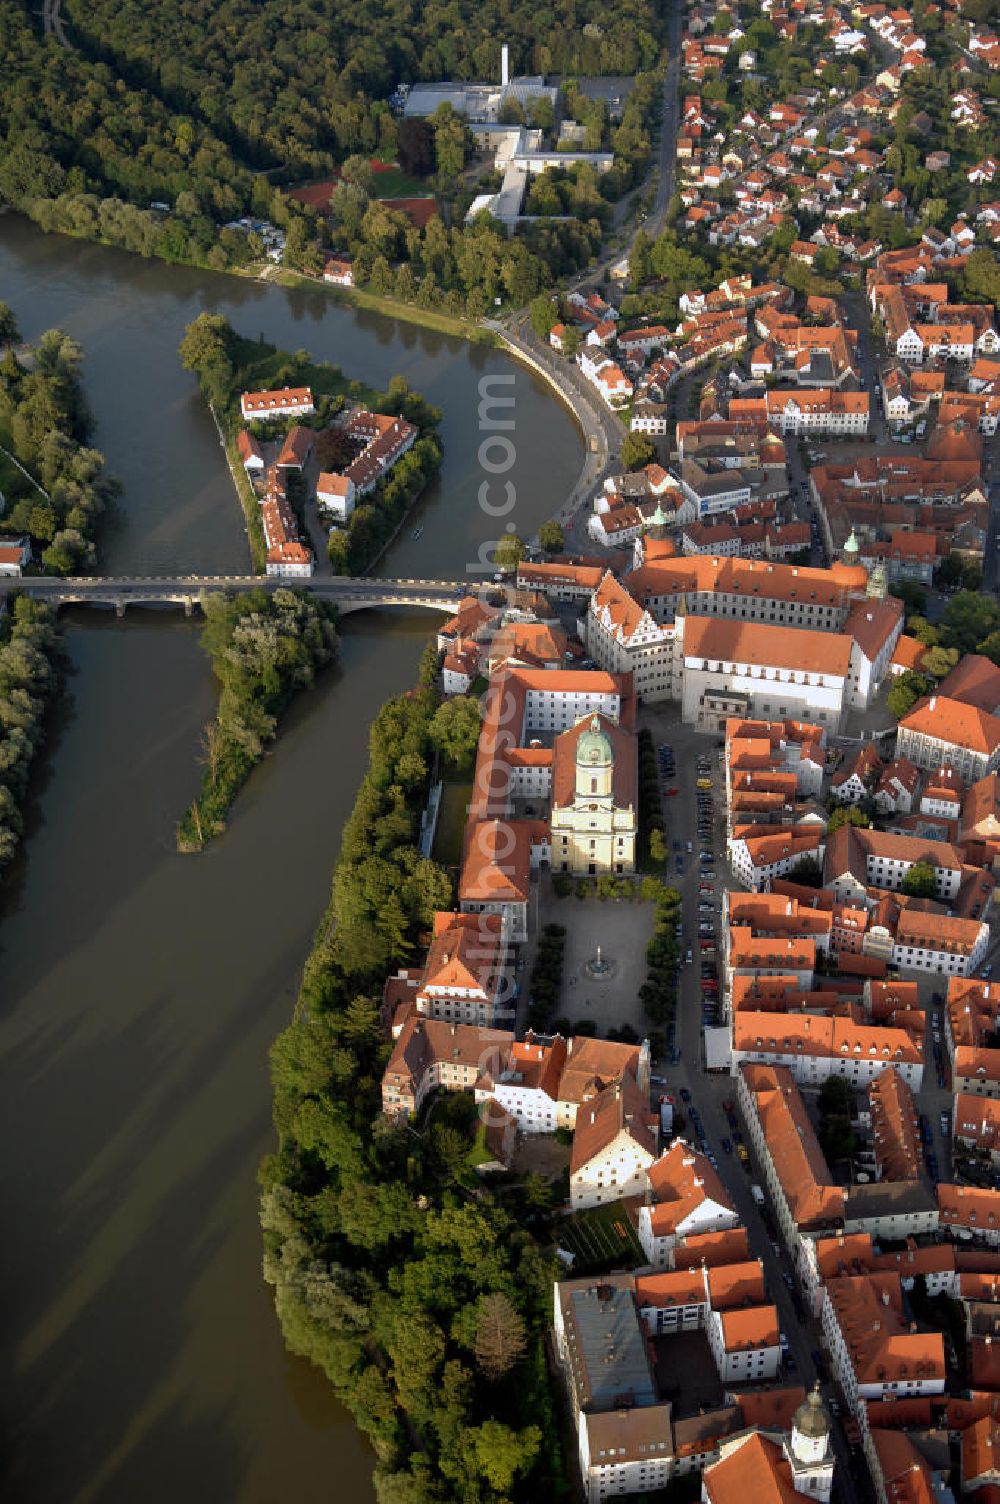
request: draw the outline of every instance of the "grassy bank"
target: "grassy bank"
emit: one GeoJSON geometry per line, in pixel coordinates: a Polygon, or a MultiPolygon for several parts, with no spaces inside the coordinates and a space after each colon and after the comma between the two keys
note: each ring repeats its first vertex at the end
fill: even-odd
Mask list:
{"type": "Polygon", "coordinates": [[[200,791],[177,827],[177,848],[183,853],[198,852],[225,829],[226,816],[238,792],[276,734],[281,715],[298,690],[311,686],[318,669],[332,660],[337,649],[334,608],[302,593],[283,588],[270,595],[258,590],[232,598],[214,595],[203,600],[206,621],[201,640],[221,689],[217,716],[206,728],[204,738],[204,768],[200,791]]]}
{"type": "Polygon", "coordinates": [[[494,346],[498,343],[494,333],[475,322],[433,309],[426,309],[360,288],[335,286],[298,272],[282,269],[275,277],[267,279],[283,286],[323,290],[334,301],[379,313],[386,316],[479,344],[494,346]]]}
{"type": "Polygon", "coordinates": [[[266,562],[266,543],[261,516],[260,505],[241,460],[234,436],[228,434],[225,438],[225,449],[231,473],[243,513],[249,547],[252,573],[264,575],[266,562]]]}
{"type": "Polygon", "coordinates": [[[243,426],[237,397],[244,390],[268,391],[289,383],[290,372],[295,385],[310,386],[316,399],[324,397],[360,402],[372,407],[385,398],[376,388],[346,375],[338,365],[326,361],[314,362],[304,350],[292,354],[263,340],[244,337],[233,331],[230,353],[236,390],[228,414],[230,423],[236,427],[243,426]]]}

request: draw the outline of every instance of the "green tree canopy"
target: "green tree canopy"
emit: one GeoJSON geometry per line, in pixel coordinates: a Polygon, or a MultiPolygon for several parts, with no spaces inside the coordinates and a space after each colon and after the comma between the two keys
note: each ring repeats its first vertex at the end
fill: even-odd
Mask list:
{"type": "Polygon", "coordinates": [[[474,757],[482,727],[481,709],[478,700],[465,696],[452,696],[439,706],[430,722],[428,734],[431,743],[455,768],[464,769],[469,767],[474,757]]]}
{"type": "Polygon", "coordinates": [[[5,302],[0,302],[0,347],[11,344],[17,344],[20,340],[20,334],[15,316],[9,306],[5,302]]]}
{"type": "Polygon", "coordinates": [[[845,825],[849,825],[861,828],[870,827],[871,823],[870,817],[856,806],[846,805],[840,805],[831,812],[828,823],[828,833],[831,834],[845,825]]]}
{"type": "Polygon", "coordinates": [[[918,699],[928,692],[929,680],[912,670],[906,670],[896,678],[887,696],[887,706],[891,714],[898,720],[902,720],[909,712],[918,699]]]}
{"type": "Polygon", "coordinates": [[[497,570],[506,573],[513,573],[521,561],[525,558],[527,551],[524,541],[515,533],[505,533],[497,543],[494,556],[497,570]]]}
{"type": "Polygon", "coordinates": [[[946,646],[957,648],[962,655],[976,651],[979,644],[1000,626],[1000,605],[993,598],[962,589],[951,599],[942,617],[942,640],[946,646]]]}
{"type": "Polygon", "coordinates": [[[476,1470],[500,1496],[508,1495],[516,1479],[529,1471],[538,1453],[543,1435],[537,1426],[530,1426],[517,1431],[497,1420],[485,1420],[482,1425],[467,1430],[465,1439],[470,1447],[476,1470]]]}
{"type": "Polygon", "coordinates": [[[529,306],[529,313],[533,330],[539,339],[547,341],[551,330],[556,320],[556,307],[550,294],[542,293],[533,298],[529,306]]]}
{"type": "Polygon", "coordinates": [[[642,433],[628,432],[622,442],[621,455],[622,463],[626,470],[635,471],[654,461],[656,457],[655,446],[648,436],[642,433]]]}
{"type": "Polygon", "coordinates": [[[555,554],[563,552],[565,545],[565,534],[562,525],[552,519],[543,523],[539,530],[539,544],[546,553],[555,554]]]}
{"type": "Polygon", "coordinates": [[[936,894],[936,883],[934,869],[929,862],[919,861],[912,864],[908,870],[902,882],[902,891],[910,896],[920,898],[933,898],[936,894]]]}

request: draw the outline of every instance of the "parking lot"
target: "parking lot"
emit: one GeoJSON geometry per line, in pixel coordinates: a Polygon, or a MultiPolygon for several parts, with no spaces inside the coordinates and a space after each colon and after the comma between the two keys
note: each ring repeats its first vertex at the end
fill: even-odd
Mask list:
{"type": "Polygon", "coordinates": [[[676,1067],[687,1052],[698,1067],[702,1060],[702,1028],[722,1022],[719,962],[719,929],[722,893],[726,884],[724,786],[719,738],[707,736],[680,722],[676,706],[644,706],[640,720],[652,733],[656,749],[668,849],[665,878],[681,891],[682,902],[676,937],[680,947],[676,1012],[667,1034],[667,1063],[676,1067]]]}

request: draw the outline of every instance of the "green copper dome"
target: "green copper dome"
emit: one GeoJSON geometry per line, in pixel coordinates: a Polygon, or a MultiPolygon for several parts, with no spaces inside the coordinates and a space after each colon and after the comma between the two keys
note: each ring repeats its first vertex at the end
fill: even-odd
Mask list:
{"type": "Polygon", "coordinates": [[[804,1437],[819,1440],[828,1436],[830,1432],[830,1424],[820,1391],[818,1382],[795,1413],[792,1426],[804,1437]]]}
{"type": "Polygon", "coordinates": [[[849,557],[856,560],[860,552],[859,544],[852,527],[851,532],[844,546],[844,552],[845,558],[849,557]]]}
{"type": "Polygon", "coordinates": [[[578,740],[577,760],[578,764],[594,767],[610,767],[613,762],[613,751],[610,739],[602,729],[599,718],[595,715],[590,722],[589,728],[582,733],[578,740]]]}

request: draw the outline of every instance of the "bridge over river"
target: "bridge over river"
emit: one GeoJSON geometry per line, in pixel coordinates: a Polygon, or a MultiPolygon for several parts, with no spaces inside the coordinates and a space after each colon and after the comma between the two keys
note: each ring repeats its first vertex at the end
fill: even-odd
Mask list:
{"type": "Polygon", "coordinates": [[[129,605],[147,606],[180,605],[189,615],[204,595],[216,593],[242,593],[252,590],[305,589],[334,603],[343,615],[361,609],[394,606],[421,608],[452,614],[462,596],[476,590],[472,582],[327,576],[296,579],[262,576],[222,576],[132,577],[67,577],[33,576],[0,578],[0,597],[19,590],[56,605],[90,605],[113,608],[121,617],[129,605]]]}

